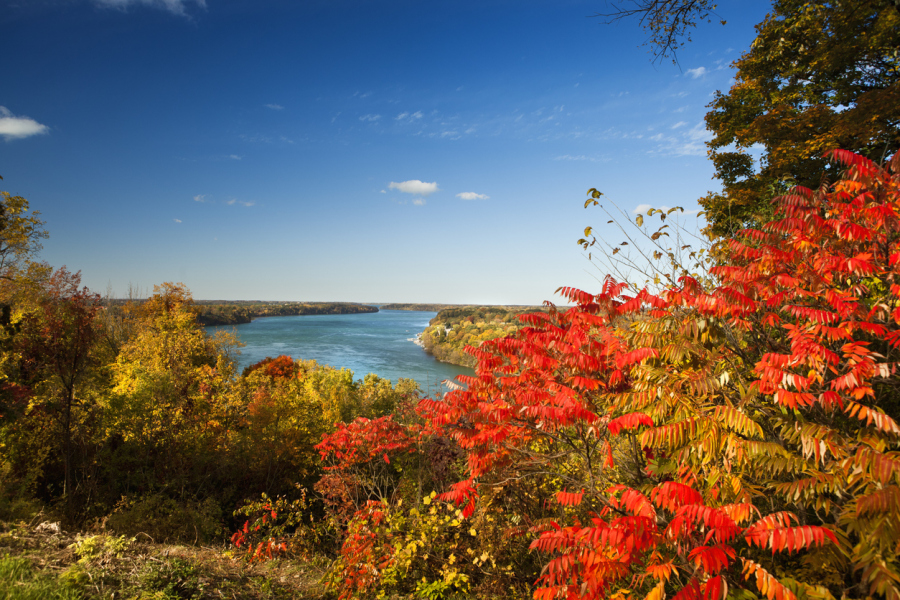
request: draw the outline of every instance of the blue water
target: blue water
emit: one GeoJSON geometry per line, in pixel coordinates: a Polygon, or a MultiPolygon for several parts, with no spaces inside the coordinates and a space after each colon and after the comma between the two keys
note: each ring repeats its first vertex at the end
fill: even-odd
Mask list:
{"type": "Polygon", "coordinates": [[[376,313],[337,315],[314,315],[259,318],[250,323],[226,327],[206,327],[210,332],[220,329],[233,330],[244,345],[238,360],[240,370],[267,357],[288,355],[296,359],[311,359],[323,364],[352,370],[355,378],[360,379],[370,372],[396,383],[399,378],[415,379],[426,392],[435,392],[442,380],[452,379],[459,374],[473,375],[473,369],[438,362],[409,339],[422,332],[436,313],[413,311],[381,311],[376,313]]]}

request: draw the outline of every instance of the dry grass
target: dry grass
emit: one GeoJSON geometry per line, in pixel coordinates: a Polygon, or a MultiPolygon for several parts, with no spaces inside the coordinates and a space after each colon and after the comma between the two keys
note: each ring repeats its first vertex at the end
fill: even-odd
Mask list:
{"type": "Polygon", "coordinates": [[[326,566],[325,559],[303,561],[283,560],[251,565],[233,556],[224,548],[156,544],[144,536],[136,538],[101,534],[89,535],[64,532],[54,523],[0,523],[0,600],[46,596],[46,589],[53,589],[58,598],[93,598],[156,600],[224,598],[256,600],[283,599],[320,599],[325,597],[319,582],[326,566]]]}

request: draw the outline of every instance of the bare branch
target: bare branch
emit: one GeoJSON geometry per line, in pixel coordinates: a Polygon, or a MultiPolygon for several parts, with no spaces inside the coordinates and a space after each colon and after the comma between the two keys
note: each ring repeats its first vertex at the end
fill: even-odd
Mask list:
{"type": "MultiPolygon", "coordinates": [[[[606,2],[613,12],[599,13],[593,16],[604,18],[604,24],[614,24],[624,19],[637,18],[641,27],[650,35],[643,45],[650,45],[654,56],[653,62],[671,57],[673,64],[678,64],[677,51],[687,42],[691,41],[691,31],[702,21],[711,22],[714,16],[718,18],[715,12],[717,5],[711,0],[625,0],[624,3],[606,2]]],[[[719,19],[723,26],[726,21],[719,19]]]]}

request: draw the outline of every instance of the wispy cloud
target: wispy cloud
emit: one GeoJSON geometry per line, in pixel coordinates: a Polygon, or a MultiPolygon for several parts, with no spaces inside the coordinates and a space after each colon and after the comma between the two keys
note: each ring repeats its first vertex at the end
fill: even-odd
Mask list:
{"type": "Polygon", "coordinates": [[[232,154],[228,156],[230,157],[229,158],[234,160],[238,160],[238,161],[242,160],[242,156],[233,154],[232,154]]]}
{"type": "Polygon", "coordinates": [[[397,190],[404,193],[412,194],[417,196],[426,197],[439,190],[438,184],[434,182],[429,183],[418,180],[408,180],[401,182],[390,182],[388,188],[397,190]]]}
{"type": "Polygon", "coordinates": [[[205,194],[199,194],[192,197],[195,202],[204,203],[208,202],[208,201],[205,194]]]}
{"type": "Polygon", "coordinates": [[[421,206],[426,204],[426,200],[422,197],[418,197],[413,199],[413,204],[419,206],[421,206]]]}
{"type": "Polygon", "coordinates": [[[275,144],[276,142],[280,142],[288,144],[294,144],[294,141],[284,135],[280,135],[276,138],[266,135],[252,135],[240,134],[238,137],[243,141],[253,143],[275,144]]]}
{"type": "Polygon", "coordinates": [[[394,120],[401,121],[408,121],[412,122],[423,118],[424,114],[420,111],[416,111],[415,113],[411,113],[404,111],[397,116],[394,120]]]}
{"type": "Polygon", "coordinates": [[[554,157],[553,160],[558,161],[581,161],[598,162],[599,159],[585,155],[572,155],[566,154],[554,157]]]}
{"type": "Polygon", "coordinates": [[[173,221],[178,224],[182,223],[182,220],[177,218],[174,218],[173,221]]]}
{"type": "Polygon", "coordinates": [[[177,15],[187,16],[186,6],[189,4],[195,4],[201,8],[206,8],[206,4],[205,0],[94,0],[96,4],[116,9],[125,10],[134,5],[140,5],[163,9],[177,15]]]}
{"type": "Polygon", "coordinates": [[[358,120],[365,122],[376,122],[383,117],[379,114],[365,114],[367,115],[360,116],[358,120]]]}
{"type": "Polygon", "coordinates": [[[681,129],[687,124],[683,122],[676,123],[671,129],[678,130],[670,135],[657,134],[649,138],[660,144],[659,149],[653,152],[679,156],[705,156],[707,152],[705,143],[711,139],[711,133],[707,130],[704,122],[700,121],[695,126],[688,130],[681,129]]]}
{"type": "Polygon", "coordinates": [[[455,195],[462,200],[485,200],[490,199],[488,195],[471,192],[465,192],[461,193],[455,195]]]}
{"type": "Polygon", "coordinates": [[[264,105],[265,107],[270,109],[279,111],[284,109],[283,105],[269,103],[264,105]]]}
{"type": "Polygon", "coordinates": [[[691,76],[694,80],[704,75],[708,72],[706,68],[702,66],[694,69],[688,69],[685,73],[686,76],[691,76]]]}
{"type": "Polygon", "coordinates": [[[246,207],[251,207],[256,204],[253,202],[242,201],[232,198],[224,203],[229,206],[238,205],[246,207]]]}
{"type": "Polygon", "coordinates": [[[687,124],[685,121],[680,121],[671,126],[671,128],[672,130],[677,129],[687,124]]]}
{"type": "Polygon", "coordinates": [[[45,125],[39,123],[31,118],[22,116],[18,117],[13,115],[6,107],[0,105],[0,135],[7,141],[15,139],[21,139],[37,135],[45,134],[49,132],[49,128],[45,125]]]}

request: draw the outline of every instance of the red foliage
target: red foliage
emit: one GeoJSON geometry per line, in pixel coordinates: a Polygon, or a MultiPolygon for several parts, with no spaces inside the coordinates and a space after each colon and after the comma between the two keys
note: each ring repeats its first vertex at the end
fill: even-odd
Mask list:
{"type": "MultiPolygon", "coordinates": [[[[846,179],[815,192],[799,187],[777,201],[782,218],[731,242],[720,265],[712,270],[721,284],[708,292],[691,276],[657,295],[644,291],[628,297],[625,286],[607,279],[599,295],[563,287],[560,292],[577,306],[567,311],[531,316],[518,337],[485,342],[474,355],[479,358],[476,377],[466,378],[468,389],[455,391],[439,401],[423,401],[436,423],[446,427],[467,454],[469,477],[443,495],[444,500],[473,503],[479,479],[514,462],[518,451],[542,436],[576,425],[602,438],[601,424],[614,437],[639,428],[654,428],[654,419],[626,404],[597,411],[590,391],[621,392],[630,387],[631,367],[660,358],[656,348],[625,344],[615,333],[614,318],[637,319],[675,317],[686,313],[718,319],[739,330],[768,327],[779,330],[789,347],[765,353],[753,369],[755,388],[786,409],[835,408],[897,442],[900,427],[875,404],[874,379],[895,373],[872,341],[880,338],[900,347],[900,308],[866,302],[877,282],[896,282],[890,288],[893,299],[900,299],[900,156],[892,160],[893,173],[861,157],[838,151],[831,156],[851,167],[846,179]]],[[[685,469],[672,480],[658,480],[643,492],[620,486],[594,498],[603,508],[589,520],[566,527],[553,523],[531,545],[552,557],[540,578],[536,598],[599,598],[610,592],[619,580],[651,576],[666,582],[671,571],[691,563],[694,575],[674,588],[678,597],[719,599],[727,588],[723,574],[735,563],[739,544],[790,553],[838,541],[831,529],[821,526],[791,524],[794,515],[775,513],[741,526],[756,509],[752,504],[717,505],[718,489],[710,486],[705,497],[696,490],[694,476],[685,469]],[[676,565],[663,557],[681,557],[676,565]]],[[[805,456],[820,463],[827,454],[840,459],[881,443],[872,441],[843,447],[822,429],[818,436],[811,426],[795,437],[805,456]]],[[[679,445],[696,426],[696,418],[658,424],[645,444],[664,451],[666,438],[679,445]]],[[[755,576],[758,589],[771,597],[786,598],[793,594],[757,564],[742,558],[744,577],[755,576]]],[[[720,406],[716,415],[743,424],[747,416],[720,406]]],[[[561,491],[556,497],[562,505],[579,505],[581,495],[561,491]]],[[[638,401],[640,390],[614,396],[638,401]]]]}
{"type": "Polygon", "coordinates": [[[262,373],[269,377],[276,378],[291,378],[298,374],[298,366],[290,356],[282,355],[276,358],[268,357],[246,368],[245,375],[257,370],[262,370],[262,373]]]}
{"type": "MultiPolygon", "coordinates": [[[[574,308],[521,317],[527,325],[513,338],[492,340],[468,351],[479,360],[475,377],[459,377],[468,386],[436,400],[422,400],[418,409],[430,427],[442,427],[466,453],[468,477],[440,496],[473,513],[479,483],[515,463],[541,440],[554,440],[568,430],[577,430],[581,439],[596,439],[608,454],[599,471],[614,464],[610,437],[627,436],[648,461],[672,457],[669,449],[704,443],[699,424],[710,415],[744,435],[738,452],[763,454],[762,430],[753,417],[720,399],[701,413],[671,415],[656,389],[635,386],[641,367],[662,360],[675,372],[683,358],[663,358],[648,336],[622,337],[620,324],[688,323],[699,339],[698,320],[714,320],[749,340],[734,351],[736,363],[754,357],[741,377],[749,380],[751,390],[740,389],[742,397],[760,393],[759,411],[784,432],[779,451],[770,458],[798,474],[822,468],[823,481],[843,477],[847,506],[856,516],[884,515],[888,523],[897,521],[893,482],[900,480],[900,462],[895,459],[900,427],[879,405],[875,387],[897,370],[881,353],[900,344],[900,154],[892,159],[890,171],[858,156],[837,150],[830,156],[851,168],[843,180],[814,192],[800,187],[776,200],[780,217],[759,231],[747,231],[727,245],[714,272],[720,285],[708,290],[690,275],[656,295],[645,290],[627,296],[627,285],[608,279],[596,296],[570,287],[559,290],[574,308]],[[846,436],[832,428],[831,410],[851,425],[846,436]]],[[[603,491],[557,492],[556,501],[583,516],[567,527],[555,521],[539,529],[531,548],[549,555],[534,598],[602,598],[621,585],[632,590],[651,577],[659,583],[649,597],[663,598],[663,587],[678,600],[718,600],[743,579],[755,578],[756,588],[770,600],[790,600],[796,597],[780,580],[748,557],[761,550],[791,553],[840,542],[831,528],[845,527],[840,536],[866,544],[880,532],[877,520],[870,530],[839,515],[824,525],[802,524],[788,511],[764,514],[738,478],[730,475],[733,501],[724,502],[718,482],[707,482],[697,465],[682,464],[662,477],[645,468],[642,486],[617,485],[603,491]]],[[[334,470],[409,449],[414,434],[387,418],[353,423],[323,440],[319,451],[337,461],[334,470]]],[[[864,569],[860,590],[899,598],[890,562],[866,563],[876,551],[843,548],[839,551],[853,557],[847,576],[864,569]]],[[[816,494],[815,482],[767,480],[758,495],[788,490],[794,500],[816,494]]],[[[360,556],[372,551],[363,525],[347,534],[360,556]]],[[[382,556],[372,556],[369,570],[347,575],[356,582],[372,576],[382,556]]],[[[378,507],[371,505],[360,522],[379,519],[378,507]]],[[[672,388],[686,398],[692,391],[672,388]]],[[[728,473],[731,455],[720,472],[728,473]]]]}

